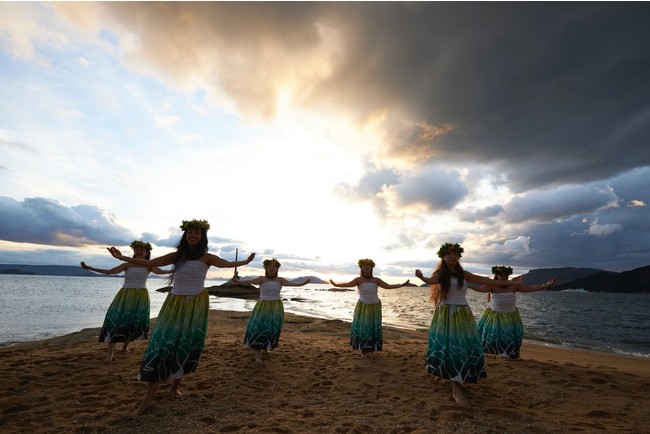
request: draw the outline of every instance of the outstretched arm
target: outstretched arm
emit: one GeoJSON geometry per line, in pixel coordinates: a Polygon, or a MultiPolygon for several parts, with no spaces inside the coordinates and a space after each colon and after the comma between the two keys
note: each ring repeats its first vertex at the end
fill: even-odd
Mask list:
{"type": "Polygon", "coordinates": [[[333,279],[329,279],[329,281],[333,286],[338,287],[353,287],[358,286],[358,282],[359,278],[358,277],[347,283],[337,283],[332,280],[333,279]]]}
{"type": "Polygon", "coordinates": [[[168,274],[172,273],[172,270],[164,270],[157,267],[148,267],[148,270],[153,273],[161,275],[168,274]]]}
{"type": "Polygon", "coordinates": [[[543,290],[551,286],[556,282],[556,278],[554,278],[544,283],[546,284],[534,285],[519,285],[516,287],[516,291],[521,292],[533,292],[543,290]]]}
{"type": "Polygon", "coordinates": [[[513,292],[518,284],[513,283],[510,281],[500,280],[496,280],[474,274],[465,270],[465,280],[469,283],[481,284],[489,286],[492,292],[513,292]]]}
{"type": "Polygon", "coordinates": [[[126,270],[128,264],[124,263],[123,263],[111,269],[101,269],[89,266],[82,261],[80,264],[83,269],[110,275],[115,274],[117,274],[126,270]]]}
{"type": "Polygon", "coordinates": [[[169,253],[160,257],[149,260],[136,258],[127,257],[123,255],[118,249],[114,247],[106,248],[111,254],[115,258],[135,265],[139,265],[145,267],[157,267],[169,265],[173,264],[176,257],[176,252],[169,253]]]}
{"type": "Polygon", "coordinates": [[[233,276],[232,280],[235,282],[247,284],[257,285],[261,285],[263,282],[264,277],[260,276],[257,277],[249,280],[243,280],[238,276],[233,276]]]}
{"type": "Polygon", "coordinates": [[[490,286],[481,284],[468,282],[468,287],[478,292],[486,293],[490,294],[488,293],[492,290],[490,286]]]}
{"type": "Polygon", "coordinates": [[[405,281],[404,283],[398,284],[389,284],[383,281],[382,279],[376,278],[376,282],[381,288],[388,289],[394,289],[399,288],[405,286],[409,284],[410,280],[405,281]]]}
{"type": "Polygon", "coordinates": [[[239,261],[228,261],[216,255],[208,254],[208,259],[206,263],[210,266],[213,266],[221,268],[229,268],[238,267],[249,263],[255,258],[255,253],[251,253],[247,259],[239,261]]]}
{"type": "Polygon", "coordinates": [[[303,286],[311,282],[311,278],[308,278],[304,281],[300,283],[293,282],[288,280],[284,278],[279,278],[280,281],[283,286],[289,286],[296,287],[303,286]]]}
{"type": "Polygon", "coordinates": [[[430,284],[438,284],[439,282],[438,274],[434,273],[431,278],[429,278],[425,277],[420,269],[416,269],[415,274],[415,276],[422,280],[424,282],[430,284]]]}

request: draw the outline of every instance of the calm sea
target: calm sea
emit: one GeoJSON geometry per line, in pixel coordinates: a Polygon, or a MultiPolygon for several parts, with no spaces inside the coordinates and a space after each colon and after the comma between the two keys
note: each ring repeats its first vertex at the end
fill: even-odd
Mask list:
{"type": "MultiPolygon", "coordinates": [[[[538,292],[518,295],[518,305],[525,328],[525,339],[552,345],[650,358],[650,295],[636,294],[588,293],[572,292],[538,292]]],[[[86,328],[101,327],[106,310],[122,283],[123,278],[0,275],[0,346],[15,342],[35,340],[64,335],[86,328]]],[[[322,318],[350,321],[357,297],[356,291],[332,291],[330,285],[312,284],[301,287],[287,287],[282,290],[286,312],[322,318]]],[[[406,287],[393,290],[380,289],[384,324],[410,329],[428,329],[433,307],[427,303],[428,288],[406,287]]],[[[256,301],[216,297],[211,297],[211,310],[251,311],[256,301]]],[[[166,295],[154,290],[166,286],[166,280],[151,278],[148,282],[151,301],[151,316],[156,317],[166,295]]],[[[468,300],[477,319],[485,305],[485,295],[469,290],[468,300]]],[[[206,286],[220,285],[224,281],[208,280],[206,286]]]]}

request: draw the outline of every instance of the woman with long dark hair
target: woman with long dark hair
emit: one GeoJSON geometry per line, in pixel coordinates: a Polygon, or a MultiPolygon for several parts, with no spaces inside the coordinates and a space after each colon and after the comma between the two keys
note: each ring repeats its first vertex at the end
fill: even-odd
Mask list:
{"type": "MultiPolygon", "coordinates": [[[[474,317],[466,298],[467,282],[494,286],[495,291],[507,291],[509,282],[498,281],[473,274],[464,270],[459,261],[464,250],[459,244],[444,243],[436,253],[441,260],[430,278],[425,277],[420,269],[415,271],[416,277],[431,285],[430,301],[435,304],[435,307],[428,337],[428,345],[425,362],[428,373],[451,381],[452,395],[461,406],[469,404],[463,390],[463,383],[476,383],[480,377],[486,377],[481,339],[474,317]]],[[[487,292],[487,289],[475,289],[481,292],[487,292]]]]}
{"type": "Polygon", "coordinates": [[[208,270],[211,266],[220,267],[236,267],[250,263],[256,255],[252,252],[246,260],[238,261],[228,261],[208,252],[207,232],[211,225],[205,220],[182,221],[181,227],[183,234],[176,251],[151,260],[137,259],[124,257],[114,246],[108,249],[115,258],[134,264],[145,266],[157,266],[174,265],[171,276],[172,288],[161,308],[144,355],[137,379],[148,382],[148,387],[143,401],[135,411],[134,416],[140,415],[153,403],[156,391],[161,381],[169,378],[173,380],[171,390],[173,396],[182,396],[179,387],[183,375],[196,371],[204,347],[207,330],[209,303],[205,282],[208,270]]]}

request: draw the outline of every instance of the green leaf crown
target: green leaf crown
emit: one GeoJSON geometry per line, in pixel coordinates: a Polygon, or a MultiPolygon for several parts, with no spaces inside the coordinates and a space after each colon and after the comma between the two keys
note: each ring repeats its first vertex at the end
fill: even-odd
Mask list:
{"type": "Polygon", "coordinates": [[[462,257],[462,253],[464,252],[464,249],[460,244],[456,243],[448,243],[450,242],[443,244],[439,249],[436,255],[440,258],[444,258],[445,255],[453,251],[457,253],[459,258],[462,257]]]}
{"type": "Polygon", "coordinates": [[[263,261],[263,266],[265,269],[269,266],[271,265],[275,265],[277,267],[275,268],[280,268],[281,266],[280,262],[275,258],[271,258],[273,259],[267,259],[263,261]]]}
{"type": "Polygon", "coordinates": [[[358,265],[360,268],[364,266],[364,265],[368,265],[374,268],[375,266],[375,264],[373,260],[368,258],[364,258],[366,259],[361,259],[358,261],[358,265]]]}
{"type": "Polygon", "coordinates": [[[150,243],[137,240],[134,240],[130,245],[130,247],[134,250],[139,247],[145,248],[147,251],[151,251],[152,249],[152,247],[150,243]]]}
{"type": "Polygon", "coordinates": [[[504,266],[493,266],[491,270],[494,275],[501,276],[508,276],[512,274],[514,270],[510,267],[504,266]]]}
{"type": "Polygon", "coordinates": [[[180,224],[180,228],[184,231],[188,230],[189,229],[195,229],[204,230],[206,231],[210,229],[210,225],[207,220],[200,220],[194,219],[192,220],[183,220],[181,226],[180,224]]]}

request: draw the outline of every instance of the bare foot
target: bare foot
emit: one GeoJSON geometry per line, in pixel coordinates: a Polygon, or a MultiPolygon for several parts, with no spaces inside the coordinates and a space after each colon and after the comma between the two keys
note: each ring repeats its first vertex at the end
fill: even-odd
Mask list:
{"type": "Polygon", "coordinates": [[[171,395],[177,398],[183,397],[183,393],[179,390],[181,379],[174,379],[172,383],[172,386],[170,390],[171,395]]]}
{"type": "Polygon", "coordinates": [[[360,358],[365,359],[369,358],[369,355],[367,353],[363,352],[360,353],[360,358]]]}
{"type": "Polygon", "coordinates": [[[121,349],[117,351],[121,352],[125,352],[130,353],[133,351],[131,349],[125,348],[121,348],[121,349]]]}
{"type": "Polygon", "coordinates": [[[465,396],[462,384],[458,383],[459,382],[452,381],[452,395],[456,402],[461,405],[465,406],[469,406],[469,402],[465,396]]]}
{"type": "Polygon", "coordinates": [[[149,400],[150,399],[145,398],[142,402],[132,414],[133,417],[136,417],[144,413],[144,411],[150,407],[153,403],[153,399],[149,400]]]}

